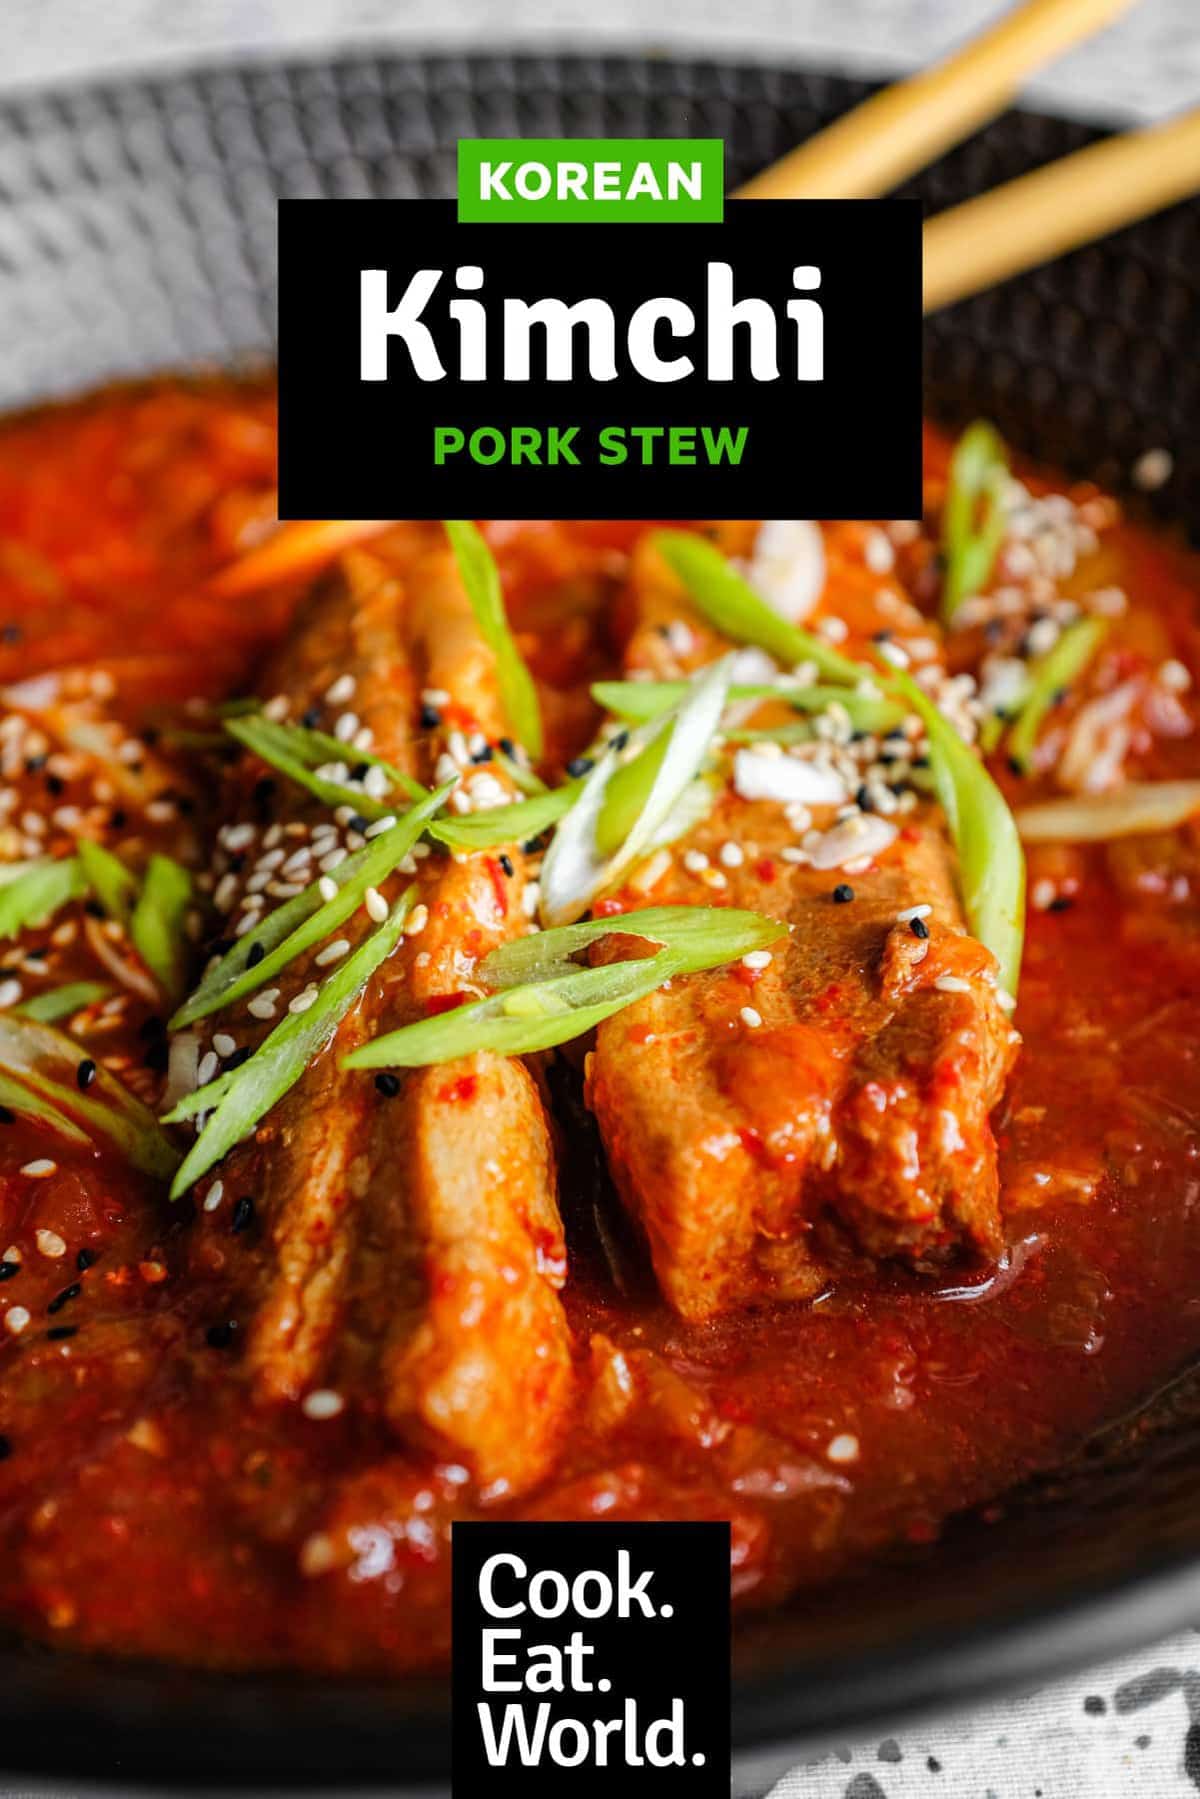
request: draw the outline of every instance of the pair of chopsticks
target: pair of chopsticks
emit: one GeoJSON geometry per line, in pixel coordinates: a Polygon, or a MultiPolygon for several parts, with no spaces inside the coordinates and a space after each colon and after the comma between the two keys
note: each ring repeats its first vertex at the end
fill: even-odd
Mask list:
{"type": "MultiPolygon", "coordinates": [[[[1024,0],[980,36],[929,69],[885,89],[748,182],[739,192],[743,198],[866,197],[882,194],[1009,105],[1026,76],[1126,11],[1131,0],[1024,0]]],[[[928,314],[1172,204],[1200,188],[1200,111],[1199,107],[1171,121],[1109,138],[931,218],[924,234],[924,308],[928,314]]]]}

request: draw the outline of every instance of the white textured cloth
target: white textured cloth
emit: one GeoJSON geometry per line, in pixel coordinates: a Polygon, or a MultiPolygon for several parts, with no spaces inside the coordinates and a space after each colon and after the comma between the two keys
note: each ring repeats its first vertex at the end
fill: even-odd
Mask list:
{"type": "MultiPolygon", "coordinates": [[[[3,0],[5,49],[0,88],[83,80],[118,72],[216,60],[234,54],[313,54],[332,46],[618,48],[668,49],[779,59],[865,73],[886,73],[926,62],[997,13],[999,0],[737,0],[702,0],[651,9],[633,0],[454,0],[438,7],[427,0],[103,0],[3,0]]],[[[1200,1790],[1200,1638],[1193,1633],[1026,1695],[846,1746],[792,1770],[772,1789],[771,1799],[957,1799],[1193,1799],[1200,1790]]],[[[1142,0],[1124,19],[1031,84],[1028,98],[1051,109],[1116,120],[1160,117],[1195,102],[1200,92],[1200,0],[1142,0]]],[[[119,1799],[126,1790],[97,1770],[101,1783],[0,1781],[0,1799],[119,1799]]],[[[759,1794],[771,1783],[765,1774],[738,1789],[759,1794]]]]}

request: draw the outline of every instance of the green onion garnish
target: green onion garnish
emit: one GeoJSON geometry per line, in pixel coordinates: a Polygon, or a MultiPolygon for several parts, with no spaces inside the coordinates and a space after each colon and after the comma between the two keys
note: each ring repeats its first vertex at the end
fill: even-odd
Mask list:
{"type": "Polygon", "coordinates": [[[854,685],[862,678],[863,668],[812,635],[786,621],[768,605],[710,542],[692,533],[668,530],[655,533],[654,543],[674,573],[681,580],[698,609],[717,630],[734,642],[760,647],[786,667],[810,661],[829,681],[854,685]]]}
{"type": "MultiPolygon", "coordinates": [[[[731,684],[728,694],[728,702],[775,700],[807,714],[819,714],[835,703],[846,710],[854,728],[882,734],[903,721],[904,709],[882,697],[863,693],[843,686],[816,684],[804,687],[782,683],[731,684]]],[[[685,697],[690,683],[683,681],[615,682],[594,682],[590,691],[596,703],[617,717],[627,721],[640,722],[657,718],[685,697]]],[[[873,672],[864,665],[858,667],[858,680],[875,679],[873,672]]]]}
{"type": "Polygon", "coordinates": [[[890,667],[889,683],[905,696],[926,727],[934,787],[957,852],[964,909],[970,931],[997,958],[1000,985],[1009,996],[1016,993],[1023,945],[1025,902],[1025,860],[1016,824],[1005,800],[983,764],[921,688],[905,672],[890,667]]]}
{"type": "Polygon", "coordinates": [[[515,735],[533,761],[538,761],[543,753],[543,736],[539,705],[533,679],[516,646],[506,616],[498,570],[486,542],[473,522],[465,520],[444,520],[444,525],[456,559],[458,570],[482,636],[495,657],[499,689],[504,710],[515,735]]]}
{"type": "Polygon", "coordinates": [[[17,875],[0,886],[0,937],[13,938],[26,928],[45,924],[65,904],[83,893],[85,885],[79,860],[74,856],[65,859],[38,861],[25,865],[17,875]]]}
{"type": "Polygon", "coordinates": [[[499,980],[502,989],[491,996],[404,1027],[361,1046],[345,1059],[345,1068],[428,1066],[485,1051],[511,1056],[534,1053],[579,1037],[613,1014],[678,976],[723,964],[785,936],[786,925],[760,915],[726,908],[658,908],[550,931],[503,946],[481,964],[483,978],[499,980]],[[600,938],[614,933],[647,938],[665,945],[655,955],[588,968],[574,967],[569,957],[600,938]]]}
{"type": "Polygon", "coordinates": [[[290,1013],[277,1024],[248,1061],[189,1096],[165,1116],[172,1122],[215,1107],[172,1182],[170,1198],[177,1198],[242,1139],[300,1078],[315,1055],[328,1045],[338,1025],[382,962],[395,949],[416,890],[410,886],[392,908],[387,919],[325,980],[313,1005],[303,1012],[290,1013]]]}
{"type": "Polygon", "coordinates": [[[1031,762],[1040,726],[1062,692],[1070,686],[1090,663],[1108,629],[1107,620],[1092,617],[1078,619],[1064,630],[1052,648],[1034,663],[1029,672],[1029,683],[1017,719],[1010,732],[1007,746],[1009,756],[1022,773],[1026,772],[1031,762]]]}
{"type": "Polygon", "coordinates": [[[150,856],[129,925],[130,936],[134,946],[168,998],[174,1000],[182,991],[186,974],[187,952],[185,921],[192,894],[192,879],[189,871],[171,857],[156,852],[150,856]]]}
{"type": "Polygon", "coordinates": [[[77,846],[81,866],[87,885],[108,916],[127,927],[131,919],[137,892],[137,879],[118,857],[98,843],[87,839],[80,839],[77,846]]]}
{"type": "Polygon", "coordinates": [[[448,783],[403,814],[393,826],[342,862],[329,877],[339,890],[333,899],[322,901],[319,879],[272,912],[242,938],[205,974],[196,990],[169,1022],[176,1031],[232,1004],[259,988],[297,957],[330,935],[362,902],[368,888],[381,885],[413,847],[426,823],[440,808],[453,784],[448,783]],[[262,950],[256,963],[250,959],[262,950]]]}
{"type": "Polygon", "coordinates": [[[138,1169],[163,1180],[172,1174],[180,1158],[154,1115],[103,1066],[94,1064],[86,1091],[80,1090],[77,1072],[80,1064],[91,1059],[72,1039],[44,1023],[10,1012],[0,1015],[0,1066],[8,1082],[44,1104],[40,1112],[29,1102],[24,1109],[50,1121],[50,1114],[65,1113],[77,1130],[81,1125],[89,1138],[105,1140],[138,1169]]]}
{"type": "Polygon", "coordinates": [[[540,878],[542,916],[548,924],[568,923],[582,915],[599,893],[615,884],[624,871],[651,845],[702,768],[721,720],[734,658],[730,655],[706,669],[696,681],[687,684],[684,700],[663,718],[638,730],[624,749],[607,748],[583,783],[577,799],[560,824],[545,857],[540,878]]]}
{"type": "Polygon", "coordinates": [[[113,991],[111,984],[94,981],[79,981],[44,991],[14,1008],[19,1015],[44,1023],[54,1023],[109,996],[113,991]]]}
{"type": "Polygon", "coordinates": [[[453,849],[480,850],[523,841],[536,836],[563,817],[577,799],[582,787],[582,781],[575,781],[524,800],[460,817],[444,817],[428,827],[428,836],[453,849]]]}
{"type": "MultiPolygon", "coordinates": [[[[224,730],[269,766],[332,808],[349,805],[364,818],[374,820],[394,812],[394,804],[374,799],[361,788],[317,774],[314,769],[331,760],[331,755],[317,749],[311,740],[316,735],[303,727],[281,724],[258,716],[227,719],[224,730]]],[[[374,761],[408,797],[423,797],[425,790],[390,764],[352,750],[331,738],[337,749],[341,762],[374,761]]]]}
{"type": "Polygon", "coordinates": [[[962,601],[986,587],[1005,533],[1006,520],[1005,499],[1009,475],[1005,446],[995,429],[985,421],[976,421],[963,433],[953,453],[943,511],[942,546],[945,568],[941,606],[942,622],[951,625],[962,601]]]}
{"type": "Polygon", "coordinates": [[[81,1145],[90,1145],[92,1140],[84,1129],[42,1094],[36,1093],[0,1071],[0,1104],[13,1113],[31,1118],[48,1127],[69,1141],[81,1145]]]}

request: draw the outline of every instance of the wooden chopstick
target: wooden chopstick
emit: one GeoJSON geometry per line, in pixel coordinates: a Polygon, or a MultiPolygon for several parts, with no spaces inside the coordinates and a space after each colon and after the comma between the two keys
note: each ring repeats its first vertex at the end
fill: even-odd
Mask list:
{"type": "Polygon", "coordinates": [[[924,311],[930,313],[1159,210],[1200,190],[1200,107],[1169,121],[1109,138],[931,218],[924,230],[924,311]]]}
{"type": "Polygon", "coordinates": [[[1114,19],[1130,5],[1132,0],[1025,0],[976,38],[935,65],[880,92],[746,183],[737,193],[738,198],[860,198],[881,195],[1005,108],[1026,76],[1114,19]]]}

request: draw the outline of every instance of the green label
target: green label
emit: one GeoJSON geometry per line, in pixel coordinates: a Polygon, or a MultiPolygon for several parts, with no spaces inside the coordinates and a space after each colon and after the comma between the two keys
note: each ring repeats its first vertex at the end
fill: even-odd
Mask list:
{"type": "Polygon", "coordinates": [[[718,139],[517,139],[463,139],[458,144],[458,218],[460,222],[721,222],[724,203],[724,143],[718,139]]]}

